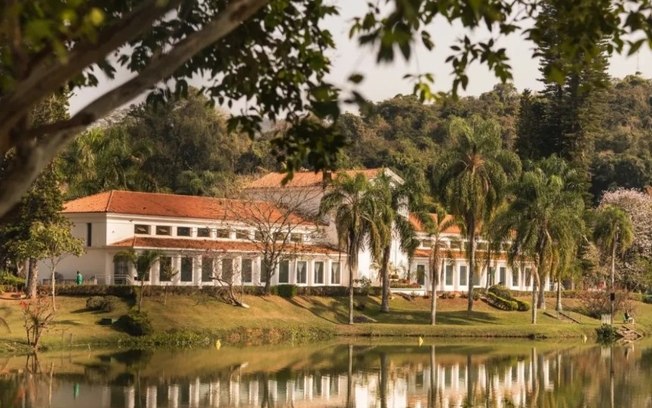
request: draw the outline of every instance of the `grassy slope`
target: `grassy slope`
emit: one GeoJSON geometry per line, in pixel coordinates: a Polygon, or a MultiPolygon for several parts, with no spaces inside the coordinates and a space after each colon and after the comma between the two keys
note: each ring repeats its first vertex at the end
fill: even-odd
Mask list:
{"type": "MultiPolygon", "coordinates": [[[[162,298],[146,298],[144,308],[152,317],[155,330],[159,332],[174,329],[198,332],[222,333],[234,330],[247,333],[255,337],[263,331],[278,328],[289,330],[319,329],[342,335],[359,336],[395,335],[400,336],[432,336],[451,337],[455,336],[554,337],[580,337],[585,334],[590,336],[599,324],[596,320],[583,316],[581,324],[563,322],[540,313],[536,327],[530,324],[530,312],[505,312],[494,309],[482,302],[476,302],[472,313],[466,313],[466,299],[438,300],[437,327],[429,326],[429,300],[420,298],[409,301],[399,297],[391,301],[392,312],[388,314],[379,313],[379,298],[369,297],[362,313],[378,322],[350,326],[345,324],[347,316],[346,298],[310,297],[297,297],[290,300],[274,296],[266,297],[246,297],[245,302],[250,305],[249,309],[237,308],[207,297],[168,296],[165,302],[162,298]]],[[[45,345],[92,343],[114,343],[123,335],[111,328],[96,324],[101,317],[116,317],[126,312],[130,305],[125,302],[115,311],[107,314],[84,311],[85,298],[61,297],[58,301],[60,309],[52,326],[43,339],[45,345]]],[[[16,300],[0,300],[0,315],[8,322],[11,329],[10,334],[0,327],[0,340],[23,342],[22,314],[16,300]]],[[[644,331],[652,333],[652,305],[638,304],[636,312],[637,326],[644,331]]]]}

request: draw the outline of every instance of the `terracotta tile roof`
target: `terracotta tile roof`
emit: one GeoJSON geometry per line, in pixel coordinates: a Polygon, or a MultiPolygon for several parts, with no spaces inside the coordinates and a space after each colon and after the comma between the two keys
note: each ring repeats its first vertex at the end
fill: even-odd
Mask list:
{"type": "MultiPolygon", "coordinates": [[[[421,232],[426,232],[424,226],[417,216],[413,213],[409,213],[409,220],[412,225],[416,231],[421,232]]],[[[446,229],[443,233],[450,234],[461,234],[461,230],[459,226],[454,223],[446,229]]],[[[429,214],[433,221],[433,222],[437,223],[437,215],[433,213],[429,214]]],[[[444,216],[444,221],[453,220],[453,216],[449,215],[444,216]]]]}
{"type": "MultiPolygon", "coordinates": [[[[65,204],[63,213],[111,213],[154,216],[196,218],[218,220],[240,220],[263,219],[267,222],[283,218],[286,213],[271,203],[263,201],[222,199],[206,197],[113,190],[69,201],[65,204]]],[[[296,214],[291,214],[288,221],[293,224],[310,224],[310,221],[296,214]]]]}
{"type": "MultiPolygon", "coordinates": [[[[284,186],[292,188],[321,186],[323,182],[323,173],[319,172],[295,172],[293,178],[284,186]]],[[[273,172],[249,183],[246,187],[249,188],[273,188],[280,187],[283,179],[287,175],[284,173],[277,173],[273,172]]],[[[382,168],[376,168],[372,169],[346,170],[341,170],[333,174],[333,180],[337,174],[345,173],[349,175],[363,174],[367,178],[372,179],[384,171],[382,168]]]]}
{"type": "MultiPolygon", "coordinates": [[[[146,249],[155,248],[157,249],[192,250],[236,252],[260,252],[260,247],[253,242],[239,241],[208,240],[168,238],[146,237],[133,237],[108,245],[113,247],[132,248],[146,249]]],[[[296,244],[289,244],[292,253],[307,254],[338,254],[337,249],[322,245],[296,244]]]]}

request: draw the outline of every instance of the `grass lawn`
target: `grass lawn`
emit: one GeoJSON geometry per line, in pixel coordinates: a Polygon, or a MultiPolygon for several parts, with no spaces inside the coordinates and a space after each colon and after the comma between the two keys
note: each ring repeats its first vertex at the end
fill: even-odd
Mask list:
{"type": "MultiPolygon", "coordinates": [[[[248,309],[231,306],[208,296],[188,296],[168,295],[165,299],[161,297],[145,298],[143,309],[151,316],[155,332],[162,333],[171,330],[177,330],[198,333],[210,333],[220,336],[228,332],[237,332],[246,337],[267,336],[274,330],[321,331],[343,336],[502,337],[537,337],[558,338],[592,336],[600,321],[579,314],[580,324],[560,320],[539,312],[537,326],[530,325],[531,312],[508,312],[497,310],[480,301],[475,301],[473,313],[466,312],[466,299],[438,299],[437,326],[429,326],[429,299],[417,298],[410,301],[398,296],[390,301],[391,313],[379,313],[380,301],[379,297],[357,298],[356,303],[365,305],[362,310],[356,310],[356,314],[368,317],[373,322],[348,325],[348,298],[298,296],[290,299],[273,296],[264,297],[246,296],[244,300],[250,307],[248,309]]],[[[73,345],[112,345],[127,337],[111,327],[97,324],[102,317],[118,317],[126,312],[133,304],[123,300],[116,310],[109,313],[85,311],[85,297],[58,297],[59,309],[53,322],[43,338],[43,345],[54,347],[73,345]]],[[[7,321],[10,331],[0,327],[0,340],[6,344],[0,348],[9,351],[25,341],[22,312],[18,300],[0,300],[0,316],[7,321]]],[[[643,332],[652,333],[652,305],[637,303],[634,312],[637,327],[643,332]]],[[[547,307],[550,312],[554,310],[553,299],[549,299],[547,307]]],[[[573,300],[566,300],[567,306],[574,306],[573,300]]],[[[231,342],[242,340],[236,336],[231,342]]]]}

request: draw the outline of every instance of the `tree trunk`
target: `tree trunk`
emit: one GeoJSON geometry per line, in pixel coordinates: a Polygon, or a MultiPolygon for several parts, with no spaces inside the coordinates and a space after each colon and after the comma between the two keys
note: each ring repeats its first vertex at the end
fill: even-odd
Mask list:
{"type": "Polygon", "coordinates": [[[349,343],[348,348],[348,355],[347,378],[347,384],[346,403],[346,407],[348,408],[353,406],[352,401],[353,403],[353,394],[352,396],[353,389],[352,385],[353,381],[352,377],[353,373],[353,345],[349,343]]]}
{"type": "Polygon", "coordinates": [[[37,297],[38,271],[38,266],[36,261],[34,258],[30,258],[28,262],[28,274],[27,289],[27,294],[28,298],[33,299],[37,297]]]}
{"type": "Polygon", "coordinates": [[[53,311],[56,311],[55,297],[56,285],[55,276],[56,274],[54,266],[51,271],[51,291],[52,303],[52,307],[53,311]]]}
{"type": "MultiPolygon", "coordinates": [[[[439,282],[440,270],[440,264],[439,260],[438,249],[435,249],[435,253],[433,255],[433,260],[431,264],[431,300],[430,304],[431,316],[430,322],[433,327],[436,323],[436,310],[437,290],[437,286],[439,282]]],[[[434,244],[437,245],[437,242],[434,244]]]]}
{"type": "Polygon", "coordinates": [[[388,245],[383,248],[382,263],[381,267],[382,283],[382,293],[381,306],[380,311],[386,313],[390,312],[389,301],[390,292],[389,275],[389,260],[391,247],[392,246],[388,245]]]}
{"type": "Polygon", "coordinates": [[[476,244],[475,227],[475,223],[469,223],[469,233],[470,231],[469,242],[470,250],[469,263],[468,290],[467,309],[470,313],[473,308],[473,281],[474,281],[476,256],[475,249],[476,244]]]}
{"type": "Polygon", "coordinates": [[[558,278],[557,283],[557,287],[556,306],[556,311],[561,312],[563,309],[561,299],[561,282],[558,278]]]}
{"type": "Polygon", "coordinates": [[[534,326],[537,322],[537,290],[538,272],[536,268],[532,271],[531,281],[532,285],[532,323],[534,326]],[[535,280],[535,276],[536,274],[536,278],[535,280]]]}
{"type": "Polygon", "coordinates": [[[141,279],[140,283],[140,287],[138,299],[138,312],[140,313],[142,309],[143,294],[144,288],[144,276],[142,276],[141,279]]]}
{"type": "Polygon", "coordinates": [[[349,261],[349,324],[351,325],[354,323],[353,318],[354,290],[353,285],[353,266],[349,261]]]}
{"type": "Polygon", "coordinates": [[[537,305],[538,309],[542,310],[546,310],[545,299],[545,289],[544,284],[540,284],[538,288],[538,294],[537,305]]]}
{"type": "Polygon", "coordinates": [[[435,345],[430,345],[430,376],[429,399],[428,408],[435,408],[437,400],[437,383],[436,372],[437,366],[436,368],[435,349],[435,345]]]}
{"type": "Polygon", "coordinates": [[[611,323],[613,326],[615,307],[614,303],[615,297],[615,269],[616,247],[616,242],[618,235],[615,236],[612,248],[611,264],[610,283],[610,307],[611,323]]]}

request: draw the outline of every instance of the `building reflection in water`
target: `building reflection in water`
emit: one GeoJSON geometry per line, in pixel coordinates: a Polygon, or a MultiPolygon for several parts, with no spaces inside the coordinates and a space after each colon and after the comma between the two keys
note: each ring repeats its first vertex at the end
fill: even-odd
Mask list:
{"type": "Polygon", "coordinates": [[[397,359],[390,353],[379,352],[375,363],[357,367],[354,362],[350,373],[325,370],[318,372],[249,373],[236,371],[210,379],[196,378],[176,381],[168,380],[157,383],[152,379],[134,381],[129,385],[83,385],[81,397],[94,394],[94,406],[103,408],[124,407],[128,408],[145,407],[191,408],[210,407],[351,407],[359,408],[380,407],[396,408],[401,407],[461,407],[482,402],[482,406],[501,407],[524,406],[539,393],[555,390],[555,379],[561,380],[560,359],[558,354],[540,355],[533,348],[530,355],[511,357],[508,362],[476,361],[470,355],[466,358],[437,358],[435,347],[431,345],[431,355],[419,360],[397,359]],[[351,396],[347,395],[350,380],[351,396]]]}

